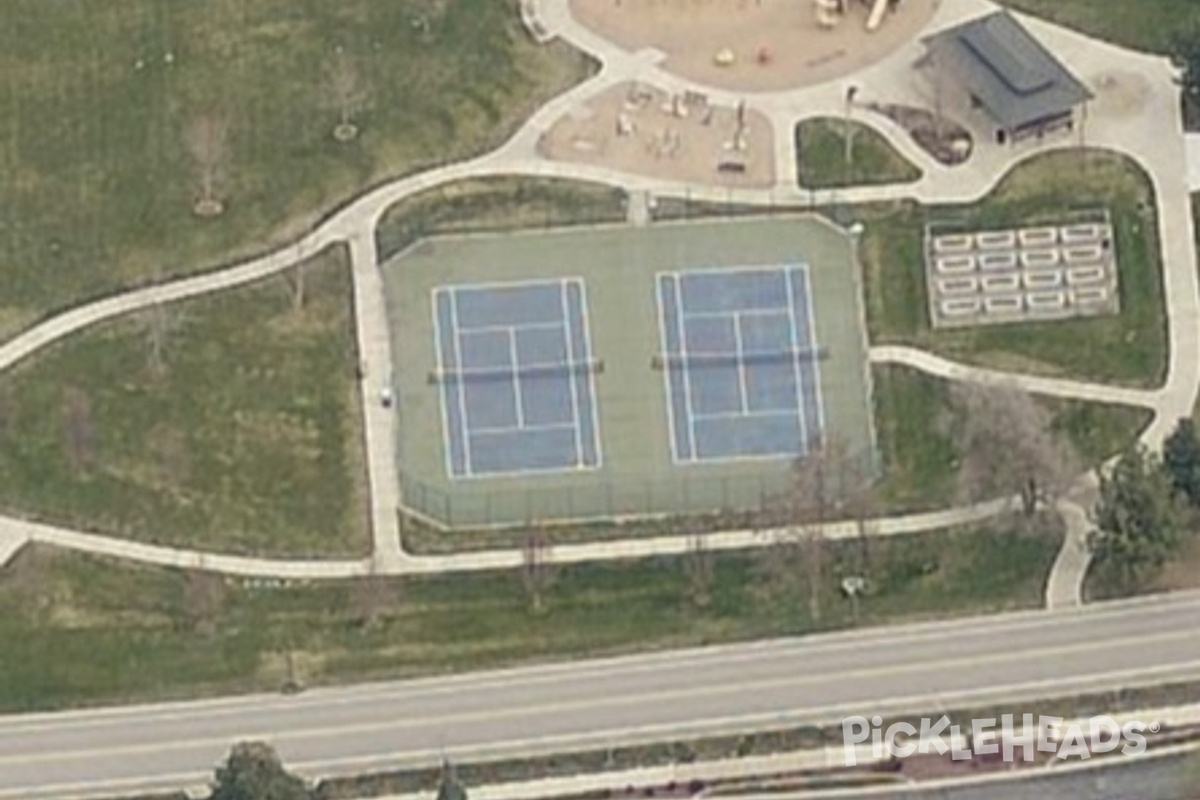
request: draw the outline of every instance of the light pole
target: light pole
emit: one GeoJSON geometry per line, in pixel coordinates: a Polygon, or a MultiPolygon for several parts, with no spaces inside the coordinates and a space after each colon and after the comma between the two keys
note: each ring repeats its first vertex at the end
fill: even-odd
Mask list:
{"type": "Polygon", "coordinates": [[[858,86],[854,85],[850,85],[846,90],[844,108],[844,130],[845,160],[847,171],[847,178],[853,157],[853,136],[851,126],[851,114],[855,98],[859,90],[858,86]]]}
{"type": "Polygon", "coordinates": [[[859,615],[859,597],[866,589],[867,583],[865,578],[861,576],[848,576],[841,581],[841,587],[844,594],[850,599],[852,607],[852,624],[857,627],[859,615]]]}

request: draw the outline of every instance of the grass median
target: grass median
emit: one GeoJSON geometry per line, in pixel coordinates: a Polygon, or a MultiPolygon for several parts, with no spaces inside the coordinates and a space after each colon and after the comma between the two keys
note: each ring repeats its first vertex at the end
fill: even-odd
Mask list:
{"type": "Polygon", "coordinates": [[[1062,538],[1052,519],[1033,530],[975,528],[880,539],[864,549],[859,541],[829,544],[819,586],[820,619],[813,619],[808,588],[799,569],[785,584],[760,579],[778,551],[713,555],[707,604],[695,602],[696,574],[686,556],[556,567],[539,613],[533,611],[519,571],[312,584],[273,585],[252,581],[211,581],[188,573],[128,565],[38,548],[27,549],[0,577],[0,635],[23,646],[0,650],[0,710],[23,710],[125,700],[277,689],[288,677],[289,659],[303,682],[314,683],[404,676],[804,633],[852,625],[852,607],[839,591],[840,578],[850,573],[868,575],[872,585],[859,610],[860,625],[1039,606],[1045,577],[1062,538]]]}

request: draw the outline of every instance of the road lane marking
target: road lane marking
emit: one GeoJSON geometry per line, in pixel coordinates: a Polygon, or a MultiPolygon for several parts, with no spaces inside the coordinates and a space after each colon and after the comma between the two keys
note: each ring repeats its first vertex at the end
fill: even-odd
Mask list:
{"type": "Polygon", "coordinates": [[[564,662],[480,673],[422,678],[349,687],[320,687],[294,697],[266,694],[113,708],[0,716],[0,737],[43,730],[91,729],[134,718],[143,725],[158,721],[197,721],[201,719],[278,711],[305,713],[371,701],[400,701],[413,696],[425,697],[466,691],[531,686],[565,676],[575,681],[605,677],[631,677],[637,674],[661,670],[664,664],[678,670],[692,666],[728,667],[769,657],[805,657],[872,646],[885,647],[955,638],[949,635],[960,629],[987,639],[1028,630],[1103,623],[1150,614],[1157,620],[1163,613],[1185,613],[1200,605],[1200,591],[1168,596],[1148,596],[1050,612],[1042,608],[981,617],[964,617],[942,621],[844,631],[801,637],[627,656],[584,662],[564,662]]]}
{"type": "MultiPolygon", "coordinates": [[[[0,755],[0,765],[60,762],[66,757],[84,760],[142,754],[159,754],[202,747],[228,746],[235,739],[269,739],[277,742],[296,741],[417,728],[424,730],[444,729],[457,724],[495,721],[508,718],[531,718],[541,715],[559,715],[593,709],[669,702],[816,684],[830,680],[829,675],[815,676],[795,675],[743,683],[729,681],[713,686],[692,686],[680,689],[604,696],[582,700],[431,716],[293,730],[280,734],[268,731],[239,732],[189,740],[163,741],[75,750],[0,755]]],[[[1033,652],[1015,650],[987,655],[939,659],[936,666],[941,670],[985,664],[989,665],[1095,651],[1108,652],[1113,647],[1110,641],[1097,641],[1047,648],[1033,652]]],[[[929,671],[930,663],[904,665],[891,665],[839,672],[836,678],[843,681],[866,680],[883,675],[894,677],[901,673],[929,671]]],[[[1181,629],[1124,641],[1123,647],[1145,650],[1152,645],[1177,640],[1196,641],[1193,629],[1181,629]]],[[[1199,661],[1127,669],[1120,674],[1147,674],[1200,667],[1199,661]]],[[[1104,680],[1100,675],[1077,674],[1050,682],[1076,684],[1104,680]]],[[[883,706],[890,700],[856,700],[861,707],[876,702],[883,706]]],[[[984,691],[995,692],[995,687],[984,691]]]]}

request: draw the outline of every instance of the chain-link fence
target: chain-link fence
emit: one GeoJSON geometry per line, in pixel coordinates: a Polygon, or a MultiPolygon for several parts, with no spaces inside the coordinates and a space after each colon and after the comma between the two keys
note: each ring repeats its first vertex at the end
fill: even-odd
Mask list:
{"type": "MultiPolygon", "coordinates": [[[[493,488],[465,483],[448,488],[435,486],[402,469],[400,477],[404,508],[450,528],[495,527],[533,523],[621,519],[634,517],[753,513],[799,507],[813,501],[808,495],[813,491],[812,469],[822,469],[809,459],[804,467],[757,470],[753,472],[699,475],[682,470],[669,477],[652,478],[647,476],[605,480],[598,476],[584,484],[533,483],[524,487],[493,488]]],[[[878,473],[877,458],[865,451],[851,456],[843,453],[833,460],[828,456],[812,456],[816,459],[826,458],[821,488],[829,505],[836,507],[858,488],[868,485],[878,473]]]]}

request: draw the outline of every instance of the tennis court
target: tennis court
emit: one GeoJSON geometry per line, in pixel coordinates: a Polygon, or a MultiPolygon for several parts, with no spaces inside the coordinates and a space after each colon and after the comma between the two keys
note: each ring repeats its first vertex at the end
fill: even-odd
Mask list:
{"type": "Polygon", "coordinates": [[[759,509],[789,487],[796,457],[832,440],[869,465],[873,457],[869,371],[852,240],[841,230],[816,216],[729,219],[430,237],[416,243],[383,265],[392,333],[397,449],[403,507],[411,513],[453,528],[759,509]]]}
{"type": "Polygon", "coordinates": [[[601,464],[593,376],[599,364],[592,359],[584,286],[578,279],[503,284],[443,286],[433,292],[434,327],[437,341],[437,366],[430,379],[440,385],[448,473],[455,477],[531,473],[596,468],[601,464]]]}
{"type": "Polygon", "coordinates": [[[805,455],[818,445],[823,424],[818,372],[820,349],[815,341],[807,266],[795,265],[693,270],[658,275],[658,296],[665,381],[670,417],[672,455],[676,463],[716,461],[805,455]]]}

